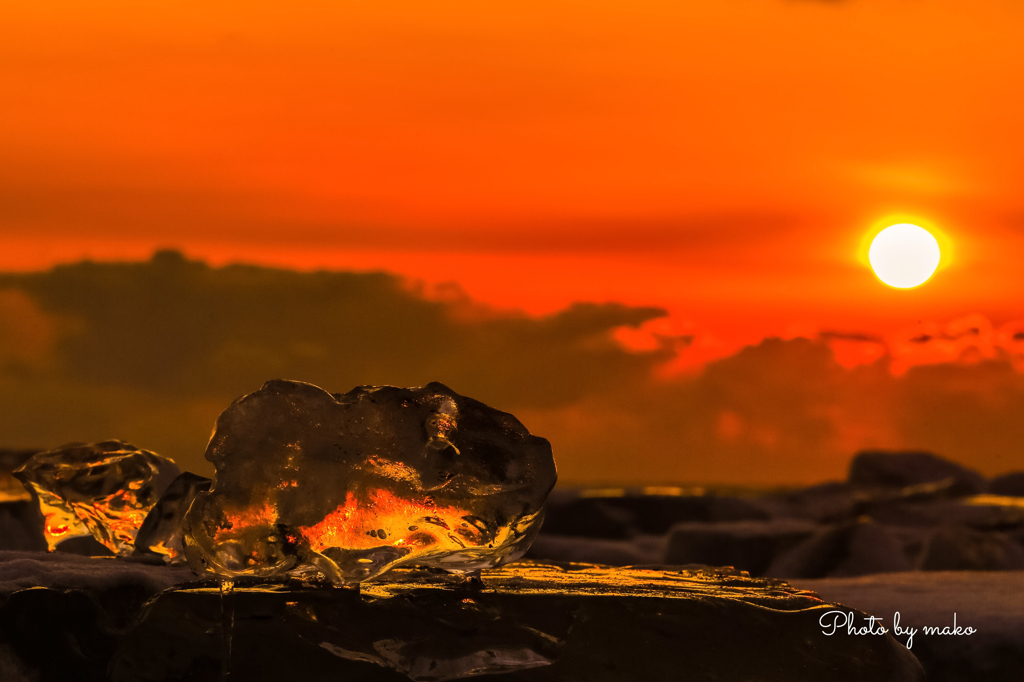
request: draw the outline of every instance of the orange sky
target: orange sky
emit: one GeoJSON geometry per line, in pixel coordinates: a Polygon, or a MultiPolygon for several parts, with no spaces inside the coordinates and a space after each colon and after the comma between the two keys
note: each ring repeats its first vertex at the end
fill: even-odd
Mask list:
{"type": "Polygon", "coordinates": [[[868,0],[446,1],[174,2],[6,0],[0,8],[0,269],[27,270],[82,258],[147,258],[155,247],[173,246],[217,264],[238,259],[303,268],[383,268],[432,282],[457,281],[474,299],[546,313],[578,299],[667,306],[672,317],[656,331],[697,335],[681,365],[724,355],[762,338],[834,331],[890,336],[976,314],[1000,329],[1024,316],[1024,194],[1023,5],[1017,0],[868,0]],[[925,220],[946,235],[946,261],[932,282],[912,292],[887,289],[858,260],[865,234],[888,215],[925,220]]]}

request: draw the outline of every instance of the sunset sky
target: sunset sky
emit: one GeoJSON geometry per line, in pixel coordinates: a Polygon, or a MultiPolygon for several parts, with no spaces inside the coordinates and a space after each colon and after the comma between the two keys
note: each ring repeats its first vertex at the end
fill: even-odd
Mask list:
{"type": "MultiPolygon", "coordinates": [[[[418,297],[458,308],[471,300],[476,314],[548,321],[577,301],[661,308],[666,314],[616,322],[604,330],[633,358],[656,358],[645,371],[662,387],[710,380],[719,364],[802,339],[830,352],[844,372],[885,370],[885,381],[900,381],[912,367],[987,372],[956,380],[1011,424],[1024,390],[1018,376],[1024,366],[1024,6],[1019,0],[813,0],[449,1],[169,2],[7,0],[0,7],[0,270],[24,274],[82,260],[146,261],[161,247],[216,266],[239,262],[301,270],[386,271],[401,276],[418,297]],[[895,290],[880,283],[866,264],[870,236],[892,222],[915,222],[934,231],[944,251],[934,279],[917,289],[895,290]]],[[[789,478],[829,475],[842,469],[838,453],[862,446],[934,447],[969,460],[970,436],[926,437],[928,433],[857,421],[851,415],[884,409],[859,403],[851,396],[826,466],[787,469],[789,478]]],[[[30,363],[37,339],[54,337],[55,299],[21,297],[0,290],[0,352],[30,363]]],[[[570,479],[615,478],[614,466],[587,475],[583,453],[600,447],[576,438],[600,412],[584,396],[564,404],[561,416],[526,401],[540,423],[571,441],[570,479]]],[[[786,438],[757,430],[738,408],[724,407],[706,417],[719,441],[771,450],[786,438]]],[[[977,465],[990,473],[1015,463],[1009,432],[999,431],[996,455],[977,465]]],[[[729,479],[727,469],[676,470],[661,478],[729,479]]],[[[10,438],[27,441],[44,432],[29,430],[10,438]]]]}

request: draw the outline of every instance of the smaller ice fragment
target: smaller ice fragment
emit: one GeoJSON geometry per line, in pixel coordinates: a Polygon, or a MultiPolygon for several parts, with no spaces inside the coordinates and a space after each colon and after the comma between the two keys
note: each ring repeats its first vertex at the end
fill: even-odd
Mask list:
{"type": "Polygon", "coordinates": [[[207,491],[211,486],[212,480],[190,472],[184,472],[173,481],[150,511],[138,532],[134,545],[136,555],[155,554],[164,556],[166,561],[175,564],[184,563],[182,530],[181,525],[183,517],[198,493],[207,491]]]}
{"type": "Polygon", "coordinates": [[[111,440],[92,444],[74,443],[35,455],[13,473],[35,495],[45,520],[44,533],[49,550],[54,551],[59,544],[69,539],[91,535],[114,553],[123,556],[132,552],[136,535],[147,514],[180,470],[172,460],[121,441],[111,440]]]}

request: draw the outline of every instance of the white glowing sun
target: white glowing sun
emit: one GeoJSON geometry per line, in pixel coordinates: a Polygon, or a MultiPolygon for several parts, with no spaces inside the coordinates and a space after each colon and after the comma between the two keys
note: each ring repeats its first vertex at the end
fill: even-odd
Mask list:
{"type": "Polygon", "coordinates": [[[911,288],[921,285],[932,276],[940,262],[940,251],[938,243],[933,235],[919,226],[907,223],[903,223],[890,226],[881,231],[873,240],[869,250],[868,257],[871,267],[879,279],[886,284],[896,288],[911,288]]]}

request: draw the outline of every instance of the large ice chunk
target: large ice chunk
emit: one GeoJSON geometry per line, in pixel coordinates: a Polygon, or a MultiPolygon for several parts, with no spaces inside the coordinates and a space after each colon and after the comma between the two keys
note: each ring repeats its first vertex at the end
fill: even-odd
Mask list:
{"type": "Polygon", "coordinates": [[[60,543],[73,538],[92,536],[117,555],[127,555],[133,551],[135,537],[147,514],[180,470],[172,460],[122,441],[112,440],[92,444],[74,443],[34,455],[13,473],[34,493],[45,520],[44,533],[49,550],[53,551],[60,543]]]}
{"type": "Polygon", "coordinates": [[[319,571],[336,583],[352,583],[370,578],[398,564],[413,563],[468,574],[522,557],[539,530],[545,501],[557,477],[548,441],[533,435],[515,418],[435,383],[416,388],[358,387],[345,394],[331,394],[311,384],[276,380],[239,399],[220,415],[205,456],[217,469],[212,490],[198,494],[184,518],[185,554],[194,572],[229,579],[240,576],[271,576],[293,571],[319,571]]]}

